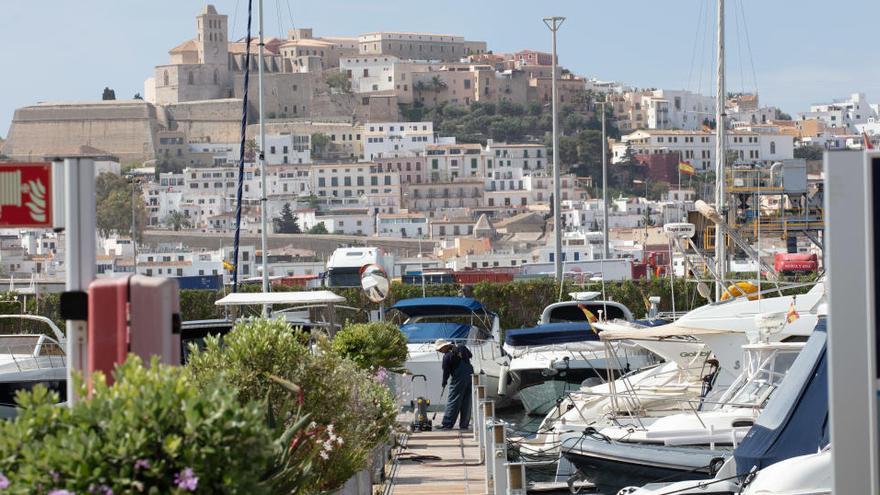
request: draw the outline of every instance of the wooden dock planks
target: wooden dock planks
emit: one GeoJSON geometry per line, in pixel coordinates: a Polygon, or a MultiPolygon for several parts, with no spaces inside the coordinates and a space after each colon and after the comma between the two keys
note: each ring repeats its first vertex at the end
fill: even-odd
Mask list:
{"type": "Polygon", "coordinates": [[[485,493],[485,466],[481,464],[479,448],[470,431],[451,430],[447,431],[415,432],[408,437],[406,449],[399,457],[399,468],[394,479],[391,490],[391,495],[427,495],[438,494],[461,495],[479,495],[485,493]]]}

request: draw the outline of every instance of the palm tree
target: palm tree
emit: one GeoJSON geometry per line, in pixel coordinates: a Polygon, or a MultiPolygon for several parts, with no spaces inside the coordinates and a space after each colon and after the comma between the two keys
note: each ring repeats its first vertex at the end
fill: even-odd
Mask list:
{"type": "Polygon", "coordinates": [[[172,228],[173,231],[179,231],[183,228],[191,228],[192,225],[189,219],[182,212],[178,211],[173,211],[168,214],[164,220],[165,226],[172,228]]]}
{"type": "Polygon", "coordinates": [[[427,88],[426,84],[422,81],[421,80],[416,82],[413,86],[413,90],[416,92],[417,96],[417,100],[420,101],[422,100],[422,92],[427,88]]]}

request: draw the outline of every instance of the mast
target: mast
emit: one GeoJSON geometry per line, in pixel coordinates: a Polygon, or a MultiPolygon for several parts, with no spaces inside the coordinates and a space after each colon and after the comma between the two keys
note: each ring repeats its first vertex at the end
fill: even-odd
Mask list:
{"type": "MultiPolygon", "coordinates": [[[[261,211],[262,287],[262,292],[269,293],[268,252],[268,233],[267,190],[267,178],[265,162],[265,134],[263,84],[264,62],[264,17],[263,0],[259,0],[258,8],[259,24],[258,67],[258,92],[260,148],[258,154],[258,158],[261,178],[260,205],[261,211]]],[[[263,304],[262,313],[264,317],[268,316],[269,306],[263,304]]]]}
{"type": "Polygon", "coordinates": [[[608,234],[609,229],[608,224],[607,178],[607,154],[606,150],[607,146],[606,127],[606,101],[601,102],[602,108],[601,131],[602,129],[602,186],[603,208],[603,258],[609,260],[610,256],[608,234]]]}
{"type": "Polygon", "coordinates": [[[553,152],[553,181],[554,187],[553,204],[555,256],[554,260],[555,276],[556,280],[561,283],[563,279],[562,248],[561,196],[560,173],[560,166],[558,149],[557,116],[557,53],[556,46],[557,32],[564,21],[564,17],[553,16],[542,19],[544,23],[550,30],[552,34],[552,84],[551,88],[552,98],[552,130],[553,152]]]}
{"type": "MultiPolygon", "coordinates": [[[[725,69],[724,28],[724,0],[717,0],[717,83],[716,106],[716,181],[715,198],[716,210],[721,216],[726,223],[725,186],[725,105],[725,69]]],[[[724,290],[725,278],[727,271],[727,255],[725,243],[725,234],[720,226],[716,226],[715,235],[715,264],[718,275],[715,291],[716,301],[719,300],[724,290]]]]}

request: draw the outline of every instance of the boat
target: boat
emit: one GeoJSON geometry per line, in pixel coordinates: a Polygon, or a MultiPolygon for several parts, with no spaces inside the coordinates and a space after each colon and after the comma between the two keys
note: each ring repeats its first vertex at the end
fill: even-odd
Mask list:
{"type": "Polygon", "coordinates": [[[535,327],[507,331],[505,337],[504,350],[511,358],[507,373],[514,398],[520,400],[527,414],[544,416],[571,392],[580,389],[582,385],[593,385],[602,383],[610,377],[615,377],[658,363],[659,358],[647,350],[629,342],[621,342],[610,354],[604,343],[599,340],[599,330],[588,321],[539,324],[535,327]]]}
{"type": "Polygon", "coordinates": [[[0,418],[14,418],[17,414],[15,396],[18,391],[33,389],[36,385],[41,385],[58,394],[60,401],[65,403],[67,387],[66,342],[64,335],[53,321],[45,316],[23,315],[0,315],[0,321],[36,322],[48,331],[23,331],[28,325],[21,325],[22,329],[16,333],[0,334],[0,418]]]}
{"type": "Polygon", "coordinates": [[[616,426],[601,428],[594,428],[588,433],[569,433],[562,436],[562,454],[584,473],[589,472],[590,481],[603,488],[616,490],[622,487],[621,480],[637,480],[645,482],[684,475],[690,478],[710,477],[732,453],[733,448],[744,439],[766,403],[779,386],[804,344],[800,343],[756,343],[743,347],[743,372],[735,383],[715,403],[705,400],[687,401],[679,406],[684,412],[659,418],[618,418],[616,426]]]}
{"type": "Polygon", "coordinates": [[[407,338],[408,358],[404,365],[408,373],[396,376],[396,389],[403,404],[409,404],[419,396],[430,401],[429,410],[438,411],[444,409],[446,396],[442,392],[442,354],[435,350],[434,343],[437,339],[445,339],[454,343],[461,343],[467,346],[473,355],[471,362],[475,372],[482,375],[488,398],[500,399],[497,390],[502,366],[510,361],[501,348],[499,317],[474,299],[465,297],[427,297],[399,300],[387,311],[394,317],[403,319],[400,328],[407,338]],[[424,388],[419,382],[417,391],[413,380],[418,377],[425,379],[424,388]]]}
{"type": "Polygon", "coordinates": [[[826,494],[831,493],[831,454],[828,429],[827,326],[824,317],[819,323],[782,383],[743,440],[724,464],[711,479],[693,479],[672,483],[652,483],[640,487],[632,486],[621,489],[618,493],[626,495],[656,495],[677,494],[726,495],[737,493],[756,495],[779,494],[789,495],[826,494]]]}

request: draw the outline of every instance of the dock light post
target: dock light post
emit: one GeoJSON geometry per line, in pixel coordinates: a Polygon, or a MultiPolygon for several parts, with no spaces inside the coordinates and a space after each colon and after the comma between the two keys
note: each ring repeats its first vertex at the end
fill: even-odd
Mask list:
{"type": "Polygon", "coordinates": [[[557,108],[557,32],[565,20],[565,17],[555,16],[542,18],[544,23],[552,33],[552,84],[551,88],[552,98],[552,130],[553,152],[553,182],[554,186],[553,203],[555,255],[554,257],[555,277],[557,281],[561,281],[563,277],[562,254],[561,214],[560,183],[560,167],[558,149],[558,134],[557,129],[558,125],[557,108]]]}

